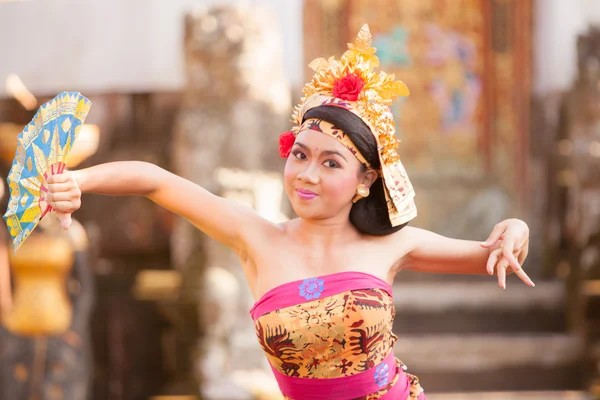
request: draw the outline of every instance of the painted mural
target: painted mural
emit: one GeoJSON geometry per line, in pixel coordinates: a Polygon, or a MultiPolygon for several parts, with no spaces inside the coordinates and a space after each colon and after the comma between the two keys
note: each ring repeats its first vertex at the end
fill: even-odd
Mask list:
{"type": "Polygon", "coordinates": [[[354,32],[365,22],[370,25],[383,69],[394,73],[407,84],[412,94],[394,107],[398,128],[398,137],[402,140],[401,155],[407,166],[420,174],[448,174],[452,176],[479,176],[483,171],[483,154],[479,150],[484,133],[482,84],[484,67],[483,46],[485,32],[482,6],[480,0],[454,0],[451,5],[447,0],[354,0],[350,2],[348,32],[354,32]]]}

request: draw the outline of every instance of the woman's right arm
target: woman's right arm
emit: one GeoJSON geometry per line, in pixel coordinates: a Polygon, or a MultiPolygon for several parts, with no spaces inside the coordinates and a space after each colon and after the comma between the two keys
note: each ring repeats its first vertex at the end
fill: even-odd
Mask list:
{"type": "Polygon", "coordinates": [[[206,234],[239,252],[243,249],[248,233],[259,224],[267,222],[250,208],[213,194],[196,184],[167,171],[151,163],[132,161],[125,161],[102,164],[85,169],[53,176],[48,179],[50,204],[60,213],[68,216],[80,206],[81,193],[92,193],[117,196],[134,195],[145,196],[161,206],[185,218],[206,234]]]}

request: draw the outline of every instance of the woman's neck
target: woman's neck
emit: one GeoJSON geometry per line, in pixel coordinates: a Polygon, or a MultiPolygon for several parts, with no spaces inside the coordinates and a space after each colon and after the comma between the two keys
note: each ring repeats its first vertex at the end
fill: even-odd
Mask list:
{"type": "Polygon", "coordinates": [[[313,220],[299,218],[292,221],[289,231],[291,234],[303,243],[309,246],[315,246],[327,248],[352,241],[358,238],[360,234],[350,222],[348,218],[341,219],[313,220]]]}

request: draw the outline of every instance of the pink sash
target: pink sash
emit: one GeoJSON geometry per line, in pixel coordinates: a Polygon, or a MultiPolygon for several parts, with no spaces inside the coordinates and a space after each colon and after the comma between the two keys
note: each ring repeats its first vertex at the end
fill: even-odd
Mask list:
{"type": "Polygon", "coordinates": [[[403,400],[408,399],[410,388],[408,378],[402,369],[398,367],[392,351],[384,361],[375,368],[351,376],[327,379],[301,378],[285,376],[272,367],[274,375],[283,394],[291,399],[312,400],[347,400],[369,395],[385,388],[394,378],[396,374],[400,375],[396,383],[381,399],[403,400]]]}

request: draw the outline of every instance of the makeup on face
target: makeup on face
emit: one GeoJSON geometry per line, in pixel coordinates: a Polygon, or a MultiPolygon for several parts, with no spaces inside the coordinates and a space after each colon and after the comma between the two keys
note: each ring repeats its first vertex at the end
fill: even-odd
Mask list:
{"type": "MultiPolygon", "coordinates": [[[[321,153],[324,155],[336,155],[340,156],[343,160],[347,162],[347,158],[339,151],[335,150],[325,150],[321,153]]],[[[305,150],[310,150],[309,146],[297,141],[294,146],[297,146],[305,150]]],[[[314,147],[312,151],[318,151],[319,149],[318,147],[314,147]]]]}
{"type": "Polygon", "coordinates": [[[296,189],[295,189],[298,196],[301,200],[309,201],[317,197],[318,195],[315,193],[309,190],[307,190],[298,188],[296,189]]]}

